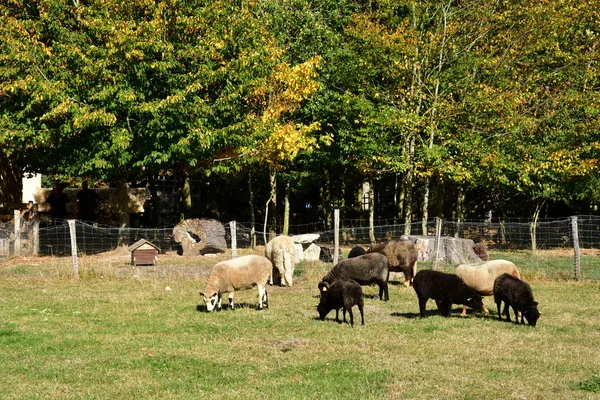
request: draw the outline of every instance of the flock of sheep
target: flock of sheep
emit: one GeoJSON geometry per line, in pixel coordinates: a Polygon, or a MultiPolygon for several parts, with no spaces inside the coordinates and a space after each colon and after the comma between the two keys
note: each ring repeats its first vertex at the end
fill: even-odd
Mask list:
{"type": "MultiPolygon", "coordinates": [[[[511,321],[509,307],[513,310],[517,324],[526,322],[534,327],[540,315],[530,285],[520,279],[519,269],[512,262],[504,260],[494,260],[476,264],[463,264],[456,267],[456,275],[432,270],[416,271],[417,251],[412,240],[391,240],[385,243],[378,244],[366,250],[357,246],[350,251],[348,258],[339,262],[319,282],[320,301],[316,309],[323,320],[331,310],[336,310],[336,321],[339,321],[339,310],[342,309],[344,323],[348,312],[352,327],[354,323],[352,308],[357,305],[364,326],[364,305],[362,285],[379,285],[379,299],[385,301],[389,300],[388,283],[390,272],[403,272],[405,279],[404,284],[413,286],[418,298],[421,317],[425,317],[426,304],[429,299],[433,299],[442,315],[449,317],[452,304],[463,305],[462,315],[466,316],[466,307],[489,314],[482,301],[482,296],[493,296],[498,309],[498,320],[506,314],[506,320],[511,321]],[[504,311],[500,311],[504,301],[504,311]]],[[[200,293],[206,305],[206,311],[221,310],[222,293],[228,292],[230,310],[234,308],[233,297],[235,290],[243,290],[256,286],[258,290],[258,310],[268,307],[268,298],[266,288],[268,283],[292,286],[295,261],[295,244],[289,236],[279,236],[268,243],[265,249],[265,256],[249,255],[217,263],[213,268],[207,281],[204,293],[200,293]]]]}

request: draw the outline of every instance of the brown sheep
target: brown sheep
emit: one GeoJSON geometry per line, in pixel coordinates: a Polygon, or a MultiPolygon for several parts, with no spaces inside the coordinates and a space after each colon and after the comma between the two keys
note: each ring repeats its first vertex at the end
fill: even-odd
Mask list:
{"type": "Polygon", "coordinates": [[[403,272],[405,278],[404,285],[408,287],[412,285],[414,277],[417,271],[417,250],[414,244],[411,240],[391,240],[387,242],[374,245],[367,250],[367,253],[380,253],[386,256],[388,260],[388,267],[390,272],[403,272]]]}

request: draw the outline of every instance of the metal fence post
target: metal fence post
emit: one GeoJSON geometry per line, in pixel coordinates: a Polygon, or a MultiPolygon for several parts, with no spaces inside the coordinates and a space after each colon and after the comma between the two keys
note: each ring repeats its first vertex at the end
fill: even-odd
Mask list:
{"type": "Polygon", "coordinates": [[[338,263],[339,243],[339,209],[335,209],[334,212],[334,248],[333,261],[333,265],[336,265],[338,263]]]}

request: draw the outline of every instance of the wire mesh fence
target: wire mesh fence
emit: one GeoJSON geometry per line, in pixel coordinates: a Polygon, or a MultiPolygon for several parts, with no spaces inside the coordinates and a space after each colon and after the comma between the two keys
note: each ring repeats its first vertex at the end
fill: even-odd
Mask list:
{"type": "MultiPolygon", "coordinates": [[[[49,222],[21,221],[17,231],[13,221],[0,223],[0,256],[37,254],[42,255],[63,256],[71,254],[70,230],[67,221],[58,220],[49,222]],[[20,236],[17,241],[15,235],[20,236]]],[[[180,244],[176,242],[173,236],[173,227],[149,228],[122,228],[89,224],[81,221],[76,221],[76,230],[77,252],[81,254],[94,254],[111,251],[123,245],[128,246],[141,239],[146,239],[160,248],[161,252],[176,251],[180,249],[180,244]]],[[[532,221],[516,220],[508,220],[493,222],[482,220],[457,221],[441,220],[441,235],[474,240],[476,242],[485,242],[490,249],[532,249],[533,241],[532,221]]],[[[340,244],[348,246],[380,242],[399,237],[408,232],[412,235],[434,236],[436,232],[436,219],[426,221],[424,232],[422,221],[413,222],[407,231],[405,225],[396,223],[392,220],[378,220],[371,231],[367,220],[340,220],[340,244]]],[[[572,217],[554,220],[540,220],[535,226],[535,244],[537,249],[573,248],[572,217]]],[[[600,248],[600,216],[577,215],[579,248],[600,248]]],[[[236,221],[236,242],[238,248],[249,248],[254,244],[258,246],[264,245],[269,236],[267,227],[267,233],[263,232],[263,225],[236,221]]],[[[333,245],[334,231],[328,228],[325,222],[291,226],[288,235],[312,233],[320,234],[316,243],[323,245],[333,245]]],[[[230,223],[223,223],[227,244],[231,245],[231,234],[230,223]]]]}

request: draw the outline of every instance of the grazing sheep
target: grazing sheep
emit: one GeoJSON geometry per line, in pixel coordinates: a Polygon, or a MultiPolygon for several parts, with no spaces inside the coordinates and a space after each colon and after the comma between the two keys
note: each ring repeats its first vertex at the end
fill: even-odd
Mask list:
{"type": "Polygon", "coordinates": [[[273,263],[273,273],[270,279],[270,283],[273,284],[273,279],[275,276],[275,282],[283,286],[292,286],[294,269],[296,262],[296,249],[294,241],[291,237],[283,235],[275,238],[268,242],[265,248],[265,256],[273,263]]]}
{"type": "Polygon", "coordinates": [[[422,270],[417,273],[414,279],[413,286],[418,297],[419,301],[420,314],[422,318],[426,317],[425,313],[427,301],[431,298],[435,300],[439,310],[445,317],[449,317],[452,304],[464,304],[478,311],[482,311],[483,304],[481,296],[474,290],[466,285],[461,278],[456,275],[430,270],[422,270]]]}
{"type": "MultiPolygon", "coordinates": [[[[507,273],[515,277],[520,279],[520,274],[518,269],[514,263],[506,260],[492,260],[486,262],[474,264],[462,264],[456,267],[456,274],[470,287],[482,296],[489,296],[493,295],[494,280],[503,273],[507,273]]],[[[462,315],[466,316],[466,307],[463,307],[462,315]]],[[[484,314],[488,314],[487,308],[483,306],[484,314]]]]}
{"type": "Polygon", "coordinates": [[[327,314],[334,309],[336,310],[336,321],[339,321],[339,309],[343,308],[343,322],[346,322],[346,311],[349,313],[351,326],[353,327],[353,319],[352,306],[357,305],[361,315],[361,324],[364,325],[364,304],[362,288],[355,280],[337,280],[330,284],[325,281],[321,291],[321,297],[320,302],[317,307],[318,312],[321,320],[324,320],[327,314]]]}
{"type": "Polygon", "coordinates": [[[318,286],[321,293],[325,283],[330,284],[337,280],[343,280],[352,279],[361,285],[377,284],[379,287],[379,294],[380,300],[389,301],[388,282],[389,275],[388,266],[388,260],[383,254],[377,253],[363,255],[349,259],[343,260],[336,264],[328,274],[324,276],[318,286]]]}
{"type": "Polygon", "coordinates": [[[348,258],[354,258],[358,256],[366,254],[366,250],[363,247],[359,246],[354,246],[350,251],[348,255],[348,258]]]}
{"type": "Polygon", "coordinates": [[[505,273],[496,278],[494,285],[494,300],[497,306],[498,312],[498,319],[502,321],[502,315],[500,312],[502,300],[505,302],[504,312],[507,316],[506,320],[511,322],[509,307],[512,307],[515,317],[515,323],[518,324],[519,320],[518,312],[521,312],[521,324],[524,324],[524,318],[528,320],[529,325],[535,327],[540,314],[537,308],[538,302],[534,300],[532,290],[529,284],[511,275],[505,273]]]}
{"type": "Polygon", "coordinates": [[[226,292],[229,293],[229,303],[230,309],[234,309],[233,299],[234,291],[247,289],[258,286],[258,309],[262,311],[263,305],[268,308],[268,298],[266,290],[267,281],[272,271],[272,264],[266,257],[255,255],[246,255],[230,260],[219,262],[213,268],[210,274],[205,287],[204,293],[200,293],[206,305],[206,311],[212,311],[216,305],[217,310],[221,311],[221,301],[222,293],[226,292]]]}
{"type": "Polygon", "coordinates": [[[377,252],[385,255],[388,259],[390,272],[403,272],[405,277],[404,285],[408,287],[408,286],[413,284],[413,280],[417,270],[417,259],[418,255],[417,250],[414,244],[411,240],[390,240],[388,242],[377,244],[368,249],[366,253],[375,253],[377,252]]]}

